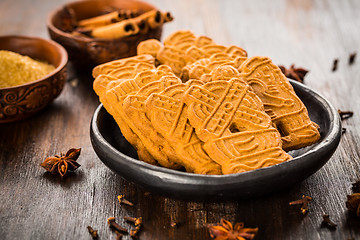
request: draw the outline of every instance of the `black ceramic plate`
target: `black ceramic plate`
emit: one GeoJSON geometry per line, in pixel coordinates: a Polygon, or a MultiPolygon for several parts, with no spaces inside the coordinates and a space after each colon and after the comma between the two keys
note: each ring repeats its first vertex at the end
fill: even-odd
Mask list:
{"type": "Polygon", "coordinates": [[[124,178],[141,186],[147,191],[155,192],[166,196],[192,200],[199,200],[241,198],[247,198],[261,195],[276,191],[293,185],[305,179],[322,167],[332,155],[339,143],[341,132],[341,123],[337,111],[321,96],[304,85],[290,80],[297,94],[307,107],[310,118],[320,126],[321,140],[312,146],[290,152],[294,158],[289,161],[269,167],[243,173],[227,175],[213,176],[194,174],[173,170],[151,165],[138,160],[136,152],[122,135],[116,123],[101,105],[96,109],[92,120],[90,132],[93,148],[103,163],[124,178]]]}

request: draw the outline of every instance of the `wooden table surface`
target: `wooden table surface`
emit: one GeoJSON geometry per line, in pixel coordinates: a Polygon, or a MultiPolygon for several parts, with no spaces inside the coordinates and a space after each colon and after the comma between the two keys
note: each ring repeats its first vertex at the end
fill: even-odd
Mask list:
{"type": "MultiPolygon", "coordinates": [[[[285,190],[254,199],[211,203],[191,202],[161,197],[124,180],[105,166],[99,159],[92,148],[89,135],[90,120],[99,102],[92,89],[92,77],[85,72],[75,71],[69,64],[69,76],[63,92],[52,104],[39,114],[27,120],[0,125],[0,239],[91,239],[87,229],[88,224],[99,231],[100,239],[114,239],[115,235],[106,224],[107,217],[116,217],[118,222],[129,230],[132,226],[123,220],[123,216],[142,216],[143,227],[139,239],[211,239],[205,224],[219,222],[222,217],[232,222],[244,222],[247,227],[259,227],[259,232],[255,239],[360,239],[360,219],[348,213],[345,204],[347,195],[352,193],[350,184],[360,178],[360,78],[360,62],[359,55],[352,66],[348,64],[349,54],[360,51],[360,0],[337,1],[325,0],[253,1],[221,0],[148,0],[163,11],[170,11],[175,17],[174,21],[165,25],[163,37],[179,29],[190,29],[198,35],[202,34],[212,37],[216,42],[227,45],[234,44],[245,48],[250,56],[262,55],[271,57],[275,63],[287,66],[294,64],[310,70],[304,83],[327,98],[336,109],[355,111],[353,117],[343,121],[343,126],[348,130],[343,134],[339,147],[326,165],[302,183],[285,190]],[[73,147],[81,147],[82,151],[78,162],[82,165],[76,173],[62,180],[46,172],[38,165],[47,157],[66,151],[73,147]],[[299,207],[289,206],[289,202],[300,198],[304,194],[311,196],[310,210],[306,217],[299,213],[299,207]],[[335,231],[320,227],[325,212],[338,226],[335,231]],[[121,206],[115,197],[121,193],[134,203],[134,207],[121,206]],[[339,58],[338,71],[331,71],[334,58],[339,58]],[[177,227],[171,227],[172,222],[179,223],[177,227]]],[[[49,38],[45,24],[47,13],[68,1],[22,0],[0,0],[0,35],[20,34],[49,38]]],[[[131,239],[129,234],[122,239],[131,239]]]]}

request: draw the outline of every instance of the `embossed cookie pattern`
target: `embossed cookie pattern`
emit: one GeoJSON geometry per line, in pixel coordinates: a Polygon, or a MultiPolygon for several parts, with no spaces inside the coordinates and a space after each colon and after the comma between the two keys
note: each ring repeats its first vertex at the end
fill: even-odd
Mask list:
{"type": "Polygon", "coordinates": [[[229,56],[233,59],[237,57],[246,57],[247,55],[246,51],[241,48],[236,46],[232,46],[226,47],[221,45],[215,44],[211,38],[203,36],[196,37],[191,31],[177,31],[166,38],[164,42],[164,46],[157,52],[156,59],[161,63],[170,66],[176,75],[180,76],[182,70],[185,66],[203,58],[208,58],[215,54],[225,54],[229,56]]]}
{"type": "MultiPolygon", "coordinates": [[[[155,133],[152,132],[150,128],[141,124],[143,120],[135,121],[131,117],[138,117],[144,112],[141,109],[141,102],[131,108],[133,115],[129,116],[126,111],[128,108],[123,106],[124,102],[128,95],[135,94],[139,91],[158,91],[161,86],[166,86],[171,83],[171,81],[160,80],[162,78],[166,78],[165,72],[168,67],[161,66],[157,69],[138,73],[134,79],[128,79],[113,87],[110,86],[106,93],[106,101],[112,105],[111,111],[115,119],[121,119],[124,124],[119,127],[121,128],[125,126],[131,129],[137,136],[135,143],[130,143],[136,146],[141,144],[159,164],[165,167],[177,169],[180,167],[170,160],[168,155],[164,151],[164,141],[160,141],[159,138],[154,138],[155,133]],[[159,142],[155,141],[159,140],[159,142]]],[[[181,80],[176,78],[172,82],[177,83],[181,80]]],[[[171,152],[171,150],[165,146],[165,151],[171,152]]],[[[171,72],[171,76],[175,76],[171,72]]]]}
{"type": "Polygon", "coordinates": [[[178,84],[167,88],[163,91],[157,94],[151,94],[149,98],[146,101],[147,111],[150,116],[152,123],[156,130],[160,132],[169,142],[179,157],[178,162],[180,165],[184,166],[187,171],[200,174],[221,174],[221,167],[211,159],[206,153],[203,148],[203,142],[196,136],[194,129],[190,124],[187,118],[187,108],[182,99],[184,92],[192,85],[200,85],[204,83],[197,81],[190,81],[185,84],[178,84]]]}
{"type": "Polygon", "coordinates": [[[133,57],[122,59],[116,60],[99,65],[94,68],[92,73],[94,78],[101,74],[108,74],[112,71],[117,69],[118,68],[126,66],[133,66],[140,63],[146,63],[154,66],[155,60],[151,55],[139,55],[133,57]]]}
{"type": "Polygon", "coordinates": [[[202,75],[210,74],[212,70],[220,66],[229,65],[235,68],[235,69],[239,69],[240,65],[248,58],[244,57],[234,57],[224,53],[217,53],[208,58],[203,58],[196,61],[190,64],[187,64],[182,70],[180,76],[181,77],[183,81],[187,81],[189,79],[200,79],[206,82],[208,81],[208,76],[204,76],[202,75]]]}
{"type": "Polygon", "coordinates": [[[264,57],[252,57],[245,61],[240,68],[242,77],[251,85],[255,92],[263,102],[266,113],[271,117],[273,123],[282,135],[283,147],[287,151],[310,145],[318,141],[320,137],[319,129],[318,125],[310,120],[306,107],[297,96],[293,88],[281,71],[279,67],[272,63],[271,59],[264,57]]]}
{"type": "Polygon", "coordinates": [[[234,78],[229,81],[213,81],[202,86],[193,86],[184,94],[184,100],[188,106],[188,118],[192,126],[195,128],[197,136],[205,143],[204,148],[210,157],[222,166],[222,170],[223,174],[229,174],[243,172],[273,165],[291,159],[291,156],[282,150],[280,134],[272,127],[270,117],[263,111],[263,107],[261,101],[250,89],[249,85],[237,78],[234,78]]]}

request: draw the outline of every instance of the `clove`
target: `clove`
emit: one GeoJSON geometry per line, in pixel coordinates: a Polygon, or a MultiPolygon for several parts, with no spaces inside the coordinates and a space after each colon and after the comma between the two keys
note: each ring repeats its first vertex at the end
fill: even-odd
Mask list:
{"type": "Polygon", "coordinates": [[[133,206],[133,203],[124,198],[124,195],[120,195],[117,197],[120,204],[123,204],[121,203],[131,206],[133,206]]]}
{"type": "Polygon", "coordinates": [[[115,217],[111,217],[107,219],[107,221],[109,225],[110,228],[120,233],[121,232],[128,233],[127,229],[124,228],[117,223],[115,221],[115,217]]]}
{"type": "Polygon", "coordinates": [[[302,195],[302,199],[297,200],[290,202],[289,203],[290,206],[295,205],[302,205],[300,209],[302,214],[305,215],[308,213],[309,210],[308,207],[309,202],[313,199],[309,196],[302,195]]]}
{"type": "Polygon", "coordinates": [[[142,217],[136,218],[125,216],[124,215],[124,220],[128,221],[133,222],[135,226],[141,225],[142,223],[142,217]]]}
{"type": "Polygon", "coordinates": [[[98,239],[98,230],[94,230],[91,226],[88,226],[87,228],[90,234],[93,239],[98,239]]]}
{"type": "Polygon", "coordinates": [[[351,111],[343,111],[339,109],[338,108],[338,112],[340,116],[341,120],[344,120],[349,118],[353,116],[354,113],[351,111]]]}
{"type": "Polygon", "coordinates": [[[323,217],[322,224],[321,222],[321,227],[326,227],[332,230],[336,230],[337,224],[336,224],[330,220],[329,216],[328,214],[324,214],[323,217]]]}
{"type": "Polygon", "coordinates": [[[338,61],[340,61],[338,59],[334,59],[333,64],[332,70],[333,72],[337,70],[338,61]]]}
{"type": "Polygon", "coordinates": [[[134,238],[136,238],[137,237],[139,232],[141,228],[141,225],[139,225],[135,227],[135,229],[130,230],[130,236],[134,238]]]}
{"type": "Polygon", "coordinates": [[[356,56],[356,52],[352,53],[349,55],[349,62],[348,60],[349,65],[352,65],[355,61],[356,56]]]}

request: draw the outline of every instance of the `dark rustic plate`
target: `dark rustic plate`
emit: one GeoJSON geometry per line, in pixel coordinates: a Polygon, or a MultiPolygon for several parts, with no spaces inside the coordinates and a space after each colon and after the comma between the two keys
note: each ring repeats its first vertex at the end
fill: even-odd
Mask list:
{"type": "Polygon", "coordinates": [[[97,108],[92,119],[90,132],[93,148],[103,163],[126,179],[143,187],[147,191],[155,192],[165,196],[193,200],[221,200],[235,198],[247,198],[270,193],[293,185],[305,179],[317,171],[329,160],[339,143],[341,135],[341,122],[337,112],[328,101],[304,85],[297,82],[290,81],[296,92],[306,106],[311,119],[320,126],[321,140],[312,146],[289,152],[295,158],[286,162],[265,168],[237,174],[213,176],[194,174],[173,170],[151,165],[137,160],[136,150],[125,140],[112,116],[108,114],[102,105],[97,108]]]}

